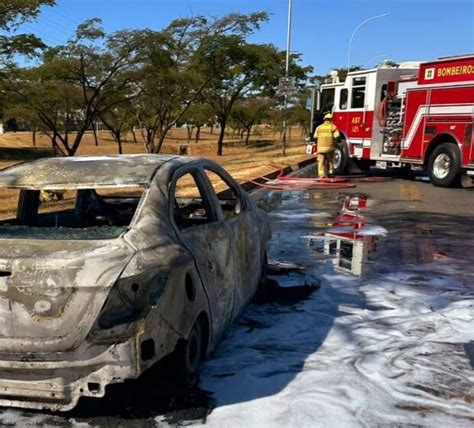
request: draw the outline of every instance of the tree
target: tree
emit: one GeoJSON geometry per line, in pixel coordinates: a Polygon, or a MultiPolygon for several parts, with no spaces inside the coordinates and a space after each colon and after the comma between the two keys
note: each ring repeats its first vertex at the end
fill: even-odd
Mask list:
{"type": "Polygon", "coordinates": [[[6,110],[6,117],[29,123],[38,122],[42,130],[50,137],[55,153],[65,154],[63,150],[58,144],[58,139],[62,138],[67,146],[69,133],[72,129],[79,107],[80,94],[78,90],[52,78],[49,70],[46,66],[28,69],[23,69],[10,66],[8,75],[16,77],[11,79],[5,91],[9,100],[9,105],[6,110]]]}
{"type": "Polygon", "coordinates": [[[288,122],[290,126],[290,133],[289,137],[291,137],[291,126],[300,126],[302,135],[306,135],[309,131],[310,119],[310,112],[303,106],[299,104],[292,106],[289,110],[288,118],[288,122]]]}
{"type": "Polygon", "coordinates": [[[153,153],[159,153],[169,130],[179,122],[191,105],[199,95],[208,81],[200,72],[195,60],[195,54],[203,28],[206,24],[205,18],[199,17],[175,20],[165,29],[159,32],[148,30],[141,32],[139,49],[140,71],[140,97],[136,99],[133,105],[138,124],[143,130],[143,138],[147,151],[153,153]]]}
{"type": "Polygon", "coordinates": [[[201,16],[175,20],[167,28],[160,32],[144,31],[141,47],[143,61],[142,70],[142,94],[135,104],[137,118],[141,127],[144,131],[144,139],[147,150],[156,153],[160,151],[165,138],[170,129],[182,120],[188,109],[200,98],[203,91],[216,76],[217,69],[207,63],[209,49],[217,48],[226,37],[237,37],[249,33],[258,27],[260,21],[267,17],[266,13],[255,13],[249,15],[231,14],[221,18],[209,20],[201,16]]]}
{"type": "MultiPolygon", "coordinates": [[[[245,40],[247,33],[236,35],[223,35],[212,39],[204,48],[203,57],[209,74],[212,78],[209,85],[204,92],[204,98],[212,108],[220,128],[217,150],[219,156],[223,154],[223,144],[226,128],[232,109],[237,101],[250,93],[259,89],[259,82],[264,72],[263,67],[264,63],[276,61],[276,50],[270,46],[248,44],[245,40]]],[[[256,21],[255,25],[260,22],[256,21]]]]}
{"type": "Polygon", "coordinates": [[[230,121],[238,126],[241,130],[241,138],[246,133],[245,141],[245,145],[248,145],[252,129],[256,125],[261,123],[264,119],[268,117],[270,108],[274,105],[274,101],[272,99],[264,97],[248,97],[236,103],[231,113],[230,121]]]}
{"type": "Polygon", "coordinates": [[[213,113],[211,107],[207,104],[200,102],[196,102],[190,106],[186,113],[182,119],[188,126],[196,127],[195,142],[198,143],[200,139],[201,128],[213,120],[213,113]]]}
{"type": "MultiPolygon", "coordinates": [[[[20,25],[33,19],[39,14],[41,6],[51,6],[55,4],[55,0],[3,0],[0,4],[0,30],[8,32],[18,29],[20,25]]],[[[5,74],[2,68],[13,59],[14,55],[21,54],[32,56],[37,54],[39,48],[44,48],[44,45],[39,38],[31,34],[26,34],[21,33],[13,35],[8,35],[0,34],[0,91],[4,82],[5,74]]],[[[5,106],[0,105],[0,125],[4,118],[5,106]]]]}
{"type": "MultiPolygon", "coordinates": [[[[275,96],[279,77],[284,76],[285,58],[285,53],[277,50],[273,45],[251,44],[245,40],[253,30],[257,29],[261,21],[268,18],[264,13],[253,17],[245,32],[239,34],[225,35],[212,39],[204,48],[203,57],[203,67],[207,67],[212,78],[209,87],[204,91],[203,96],[212,107],[220,127],[220,133],[218,141],[217,154],[222,156],[225,129],[233,107],[238,100],[250,95],[275,96]]],[[[292,55],[290,74],[298,80],[306,80],[306,73],[311,69],[299,67],[296,63],[298,56],[292,55]]]]}
{"type": "Polygon", "coordinates": [[[5,120],[8,125],[9,121],[14,121],[14,123],[18,124],[18,118],[20,118],[20,124],[32,130],[32,144],[35,148],[36,144],[36,137],[38,128],[42,129],[41,128],[41,124],[36,114],[30,109],[25,109],[24,106],[12,104],[11,106],[7,107],[8,105],[7,103],[3,110],[0,110],[4,112],[0,118],[1,120],[5,120]]]}
{"type": "Polygon", "coordinates": [[[11,66],[8,74],[10,78],[7,90],[12,96],[19,111],[33,111],[41,123],[44,131],[49,135],[55,150],[65,155],[72,156],[76,153],[85,133],[100,116],[137,95],[136,74],[134,67],[134,52],[137,46],[132,32],[118,32],[106,37],[100,26],[100,20],[94,19],[85,22],[78,27],[74,38],[65,45],[47,49],[43,56],[43,64],[35,68],[21,69],[11,66]]]}
{"type": "MultiPolygon", "coordinates": [[[[18,29],[20,25],[35,18],[39,14],[41,6],[51,6],[55,4],[55,0],[3,0],[0,5],[0,29],[8,32],[18,29]]],[[[20,54],[33,55],[40,48],[45,47],[39,38],[31,34],[20,34],[11,35],[0,35],[0,65],[11,59],[16,54],[20,54]]]]}
{"type": "Polygon", "coordinates": [[[291,131],[291,126],[297,126],[301,128],[301,134],[302,136],[308,133],[310,129],[311,113],[306,107],[306,103],[308,99],[311,95],[310,90],[306,89],[300,92],[294,102],[291,106],[288,111],[288,122],[290,126],[290,133],[291,131]]]}
{"type": "Polygon", "coordinates": [[[131,103],[122,102],[117,104],[117,106],[100,113],[100,119],[110,132],[117,143],[118,147],[118,153],[123,155],[123,138],[134,125],[136,120],[131,108],[131,103]]]}

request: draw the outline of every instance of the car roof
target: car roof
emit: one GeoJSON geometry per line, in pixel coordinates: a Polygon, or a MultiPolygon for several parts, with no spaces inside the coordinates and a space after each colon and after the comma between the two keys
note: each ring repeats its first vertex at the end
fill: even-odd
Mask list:
{"type": "Polygon", "coordinates": [[[167,162],[175,160],[180,165],[197,159],[192,157],[185,157],[169,155],[139,154],[137,155],[91,156],[46,158],[19,164],[0,170],[0,188],[45,189],[75,189],[101,187],[113,187],[144,186],[149,184],[158,168],[167,162]]]}

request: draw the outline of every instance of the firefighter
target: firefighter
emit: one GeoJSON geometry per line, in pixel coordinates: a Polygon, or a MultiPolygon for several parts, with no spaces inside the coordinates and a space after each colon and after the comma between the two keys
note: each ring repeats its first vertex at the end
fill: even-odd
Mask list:
{"type": "Polygon", "coordinates": [[[319,178],[326,178],[334,175],[334,158],[335,144],[340,136],[338,128],[332,123],[333,117],[332,113],[327,113],[324,117],[324,123],[317,127],[315,131],[314,136],[317,146],[317,169],[319,178]]]}

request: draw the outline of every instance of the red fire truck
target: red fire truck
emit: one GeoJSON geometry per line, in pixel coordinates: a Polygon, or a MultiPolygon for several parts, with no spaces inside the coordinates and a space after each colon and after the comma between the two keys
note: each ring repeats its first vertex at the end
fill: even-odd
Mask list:
{"type": "Polygon", "coordinates": [[[470,184],[474,179],[474,54],[440,59],[434,62],[393,64],[385,63],[375,69],[350,72],[344,83],[339,83],[337,76],[333,75],[333,82],[321,85],[318,100],[316,122],[327,112],[333,113],[335,123],[341,132],[342,141],[335,157],[337,174],[342,174],[354,165],[361,169],[367,169],[373,164],[384,169],[388,166],[410,169],[425,169],[435,186],[448,187],[462,181],[470,184]]]}

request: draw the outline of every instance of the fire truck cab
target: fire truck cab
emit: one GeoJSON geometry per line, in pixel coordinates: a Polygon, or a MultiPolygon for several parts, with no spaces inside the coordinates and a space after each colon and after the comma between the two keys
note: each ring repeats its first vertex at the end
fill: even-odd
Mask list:
{"type": "Polygon", "coordinates": [[[441,59],[433,62],[421,63],[412,62],[399,64],[385,63],[375,69],[350,72],[343,84],[333,75],[333,82],[321,85],[319,109],[315,116],[317,124],[326,112],[333,112],[334,123],[340,130],[342,143],[336,151],[336,174],[342,174],[354,165],[361,169],[366,169],[375,164],[383,168],[388,166],[425,169],[436,186],[446,187],[456,184],[461,178],[471,180],[474,175],[474,139],[472,131],[474,116],[474,55],[441,59]]]}

